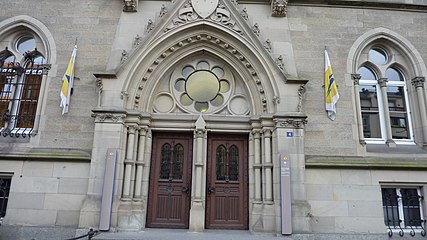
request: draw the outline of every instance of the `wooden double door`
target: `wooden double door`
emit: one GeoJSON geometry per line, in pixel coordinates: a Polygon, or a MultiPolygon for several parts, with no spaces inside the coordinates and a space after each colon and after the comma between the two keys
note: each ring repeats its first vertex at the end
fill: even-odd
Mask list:
{"type": "MultiPolygon", "coordinates": [[[[248,229],[248,168],[247,164],[248,152],[247,135],[219,134],[209,134],[208,138],[205,219],[205,227],[209,229],[248,229]]],[[[188,228],[191,198],[192,163],[193,153],[193,138],[191,133],[185,134],[153,133],[153,146],[150,175],[150,189],[148,197],[147,227],[162,228],[188,228]]]]}

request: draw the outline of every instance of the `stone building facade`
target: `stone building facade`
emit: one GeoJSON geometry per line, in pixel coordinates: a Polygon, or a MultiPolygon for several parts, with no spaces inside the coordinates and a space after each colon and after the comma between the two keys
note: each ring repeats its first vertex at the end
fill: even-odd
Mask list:
{"type": "Polygon", "coordinates": [[[90,227],[106,231],[137,231],[147,228],[181,228],[197,231],[208,229],[234,229],[282,234],[376,234],[380,236],[414,235],[422,238],[425,234],[427,171],[427,125],[425,80],[427,52],[427,1],[342,1],[224,0],[140,1],[130,0],[38,1],[4,1],[0,10],[1,115],[0,160],[2,232],[11,236],[20,228],[73,231],[90,227]],[[340,96],[337,106],[337,117],[333,122],[326,116],[324,104],[324,49],[329,53],[340,96]],[[76,41],[78,48],[75,63],[75,79],[69,112],[63,115],[59,106],[61,81],[76,41]]]}

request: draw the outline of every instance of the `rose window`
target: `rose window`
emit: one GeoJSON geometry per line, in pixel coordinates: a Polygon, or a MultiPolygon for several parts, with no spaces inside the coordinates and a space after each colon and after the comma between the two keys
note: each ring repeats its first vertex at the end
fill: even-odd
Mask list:
{"type": "Polygon", "coordinates": [[[188,64],[180,67],[175,70],[171,77],[171,82],[176,100],[184,108],[193,112],[204,113],[214,112],[221,109],[225,104],[231,94],[231,84],[232,74],[225,71],[223,67],[217,65],[206,61],[200,61],[193,64],[188,64]]]}

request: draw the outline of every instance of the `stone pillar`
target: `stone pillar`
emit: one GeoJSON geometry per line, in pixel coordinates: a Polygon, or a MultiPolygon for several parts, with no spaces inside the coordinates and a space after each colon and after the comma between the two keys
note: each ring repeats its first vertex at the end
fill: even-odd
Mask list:
{"type": "Polygon", "coordinates": [[[139,201],[143,200],[142,199],[142,181],[144,166],[145,144],[147,129],[147,127],[140,127],[138,132],[139,132],[139,142],[137,155],[136,168],[136,179],[135,183],[134,200],[139,201]]]}
{"type": "MultiPolygon", "coordinates": [[[[274,178],[274,188],[279,190],[274,192],[274,199],[280,199],[280,163],[281,157],[287,156],[290,168],[291,190],[292,212],[286,214],[283,219],[292,219],[292,228],[293,232],[310,232],[309,218],[310,208],[307,202],[305,187],[305,165],[304,142],[304,127],[306,123],[306,117],[303,113],[291,114],[278,114],[274,116],[275,127],[273,133],[273,140],[274,150],[273,154],[274,172],[278,176],[274,178]]],[[[277,221],[278,231],[280,231],[280,224],[281,222],[280,215],[278,212],[277,216],[278,220],[277,221]]]]}
{"type": "Polygon", "coordinates": [[[265,178],[265,197],[263,198],[264,202],[269,203],[273,202],[273,196],[272,175],[272,170],[273,164],[272,166],[271,151],[271,129],[267,128],[264,128],[263,131],[264,147],[263,145],[264,153],[263,151],[264,155],[263,167],[265,178]]]}
{"type": "Polygon", "coordinates": [[[412,83],[416,89],[419,108],[419,112],[421,119],[421,124],[423,135],[423,145],[427,145],[427,119],[426,106],[425,99],[424,86],[425,78],[423,77],[414,77],[416,78],[412,79],[412,83]]]}
{"type": "Polygon", "coordinates": [[[194,134],[193,162],[192,192],[192,196],[190,213],[189,230],[196,232],[204,231],[205,225],[205,192],[206,180],[207,142],[207,133],[205,129],[206,124],[201,115],[196,122],[196,128],[194,134]]]}
{"type": "Polygon", "coordinates": [[[260,129],[256,129],[252,132],[253,136],[254,160],[254,166],[253,164],[254,170],[254,198],[255,202],[261,202],[262,198],[261,191],[261,186],[262,182],[261,175],[261,167],[262,169],[261,160],[260,152],[261,154],[260,147],[260,129]]]}
{"type": "Polygon", "coordinates": [[[362,115],[361,110],[360,95],[359,86],[359,82],[361,78],[361,75],[359,74],[352,74],[351,77],[353,81],[354,85],[353,85],[355,96],[355,100],[357,115],[357,123],[359,139],[359,143],[363,145],[367,144],[366,143],[364,138],[363,127],[362,115]]]}
{"type": "Polygon", "coordinates": [[[125,200],[130,200],[132,197],[133,189],[133,185],[132,185],[134,177],[134,167],[135,163],[134,152],[135,145],[137,145],[137,143],[135,144],[136,140],[136,136],[138,136],[135,125],[129,125],[128,128],[127,139],[126,154],[125,163],[123,191],[122,198],[125,200]]]}
{"type": "Polygon", "coordinates": [[[392,140],[392,133],[391,128],[390,115],[388,106],[387,87],[387,82],[388,82],[387,78],[381,78],[377,80],[380,87],[382,97],[381,101],[382,100],[384,108],[384,117],[386,132],[386,144],[390,147],[396,147],[396,143],[392,140]]]}
{"type": "MultiPolygon", "coordinates": [[[[125,152],[121,148],[121,138],[125,135],[124,120],[126,117],[126,112],[122,111],[112,112],[105,111],[102,109],[94,109],[92,115],[95,119],[95,125],[93,146],[90,167],[90,173],[88,183],[88,190],[86,198],[83,203],[80,213],[79,222],[79,228],[97,227],[99,224],[99,218],[103,185],[104,179],[106,154],[109,148],[118,150],[119,156],[125,152]]],[[[120,171],[122,160],[118,159],[116,166],[116,174],[120,171]]],[[[117,200],[119,197],[116,189],[114,192],[113,201],[117,200]]]]}

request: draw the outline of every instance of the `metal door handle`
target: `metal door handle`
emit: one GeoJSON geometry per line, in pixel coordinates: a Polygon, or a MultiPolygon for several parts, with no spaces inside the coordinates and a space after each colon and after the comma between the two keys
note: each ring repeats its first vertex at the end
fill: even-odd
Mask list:
{"type": "Polygon", "coordinates": [[[184,187],[186,186],[182,187],[182,192],[184,192],[188,194],[189,192],[189,187],[184,187]]]}
{"type": "Polygon", "coordinates": [[[209,195],[210,193],[214,193],[215,192],[215,188],[214,188],[210,186],[209,185],[208,190],[209,195]]]}

